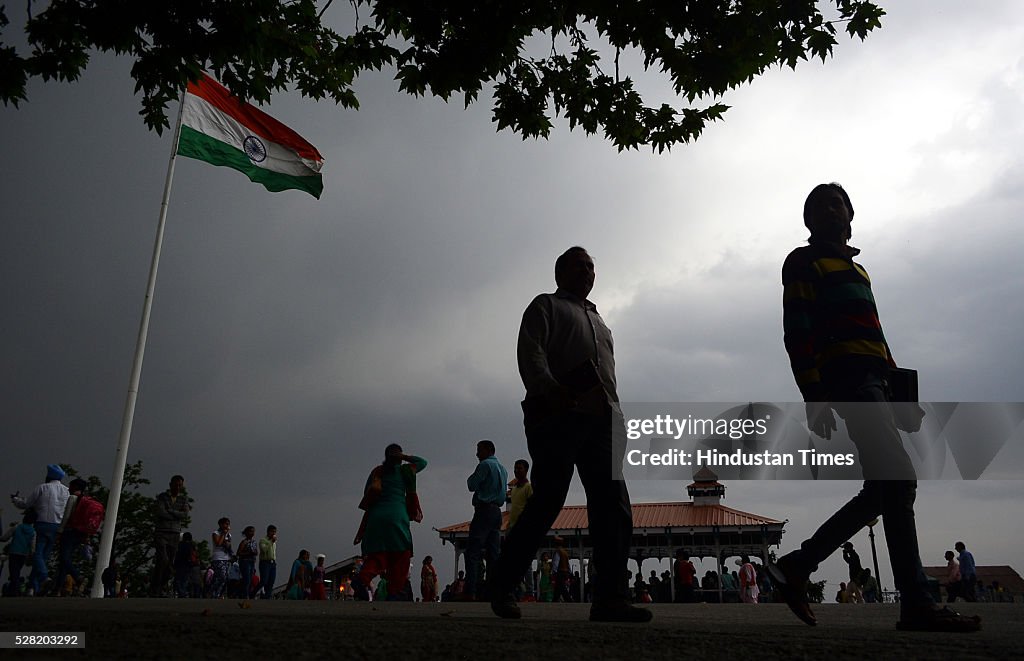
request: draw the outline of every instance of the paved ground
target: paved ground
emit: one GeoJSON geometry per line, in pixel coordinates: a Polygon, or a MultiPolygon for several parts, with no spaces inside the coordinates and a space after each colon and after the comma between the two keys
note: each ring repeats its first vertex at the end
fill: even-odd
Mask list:
{"type": "MultiPolygon", "coordinates": [[[[1024,657],[1024,604],[958,604],[962,613],[982,615],[984,631],[972,634],[925,634],[896,632],[894,625],[899,611],[895,605],[823,605],[816,608],[820,624],[814,628],[799,623],[782,604],[743,605],[739,604],[651,605],[655,620],[645,625],[592,624],[586,621],[588,606],[572,604],[525,604],[523,621],[503,621],[492,616],[486,604],[441,604],[325,602],[252,602],[195,600],[0,598],[0,631],[85,631],[86,649],[22,652],[35,658],[144,658],[155,659],[255,657],[377,659],[486,659],[516,654],[521,658],[572,660],[581,659],[743,658],[772,659],[985,659],[989,661],[1024,657]]],[[[10,650],[0,650],[0,657],[9,658],[10,650]]]]}

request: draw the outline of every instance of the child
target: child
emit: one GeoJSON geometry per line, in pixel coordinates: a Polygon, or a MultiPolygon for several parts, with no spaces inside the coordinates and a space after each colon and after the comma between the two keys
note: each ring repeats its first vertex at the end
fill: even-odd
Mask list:
{"type": "Polygon", "coordinates": [[[312,575],[310,589],[310,600],[326,600],[325,579],[326,579],[325,568],[325,554],[318,554],[317,559],[317,563],[313,570],[312,575]]]}
{"type": "Polygon", "coordinates": [[[37,518],[34,509],[28,509],[25,513],[21,524],[12,527],[0,538],[0,542],[10,540],[8,551],[9,573],[9,579],[8,596],[21,596],[21,571],[34,550],[35,533],[34,524],[37,518]]]}
{"type": "Polygon", "coordinates": [[[173,562],[174,574],[174,583],[175,593],[178,598],[184,598],[190,596],[191,592],[189,585],[193,568],[199,564],[197,548],[190,532],[185,532],[179,542],[173,562]]]}

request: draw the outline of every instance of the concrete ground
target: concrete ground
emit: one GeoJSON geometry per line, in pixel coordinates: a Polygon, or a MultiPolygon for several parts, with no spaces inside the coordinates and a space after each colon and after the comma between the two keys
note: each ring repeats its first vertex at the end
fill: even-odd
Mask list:
{"type": "MultiPolygon", "coordinates": [[[[971,634],[900,633],[893,628],[899,614],[897,605],[818,605],[819,626],[811,628],[796,620],[783,604],[653,604],[654,620],[647,624],[594,624],[587,622],[588,606],[576,604],[523,604],[523,620],[506,622],[491,615],[488,604],[240,601],[236,600],[0,598],[0,632],[85,632],[86,650],[38,650],[14,654],[36,658],[131,658],[152,659],[273,657],[296,658],[397,659],[484,659],[510,656],[568,661],[578,659],[746,658],[769,659],[987,659],[1024,658],[1024,604],[957,604],[961,613],[982,615],[983,631],[971,634]]],[[[0,650],[0,658],[11,658],[11,650],[0,650]]]]}

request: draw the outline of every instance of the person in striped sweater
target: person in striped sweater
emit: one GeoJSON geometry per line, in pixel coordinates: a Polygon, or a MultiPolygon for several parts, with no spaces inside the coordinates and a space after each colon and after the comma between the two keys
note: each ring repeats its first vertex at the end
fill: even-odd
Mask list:
{"type": "Polygon", "coordinates": [[[876,517],[882,516],[895,584],[900,593],[901,614],[897,629],[924,631],[970,631],[980,629],[980,620],[937,607],[929,593],[920,558],[915,520],[916,479],[890,407],[887,381],[890,367],[896,366],[883,333],[868,274],[854,259],[861,251],[849,245],[854,211],[848,193],[837,183],[817,185],[805,199],[803,221],[811,233],[808,244],[791,251],[783,266],[784,341],[795,380],[806,404],[807,426],[817,435],[828,440],[837,427],[833,409],[843,418],[850,438],[856,446],[865,479],[861,491],[822,524],[812,536],[768,568],[791,610],[804,622],[813,626],[817,621],[807,602],[806,582],[821,562],[876,517]]]}

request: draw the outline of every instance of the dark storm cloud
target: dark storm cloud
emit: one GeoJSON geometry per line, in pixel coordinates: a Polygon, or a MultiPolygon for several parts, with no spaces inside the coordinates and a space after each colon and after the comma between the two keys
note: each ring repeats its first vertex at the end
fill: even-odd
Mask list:
{"type": "MultiPolygon", "coordinates": [[[[820,176],[848,179],[864,223],[854,234],[873,277],[886,331],[899,360],[922,370],[922,393],[933,399],[1022,399],[1017,333],[1022,326],[1020,253],[1020,84],[1002,73],[1007,61],[972,61],[989,82],[975,101],[992,108],[906,147],[885,132],[893,109],[882,92],[945,72],[899,68],[903,55],[934,50],[936,32],[971,24],[981,39],[1007,25],[1011,2],[984,13],[955,4],[894,6],[886,29],[864,43],[844,42],[835,62],[773,73],[741,93],[736,108],[697,143],[661,156],[616,153],[607,143],[559,128],[548,142],[495,133],[488,109],[398,96],[388,73],[365,79],[360,112],[282,95],[267,110],[311,140],[327,157],[323,200],[292,192],[270,194],[233,171],[183,159],[177,166],[130,458],[144,460],[154,494],[172,473],[183,472],[197,501],[193,531],[204,536],[225,513],[238,525],[275,523],[282,528],[282,558],[305,546],[338,559],[351,553],[362,482],[388,442],[397,441],[431,461],[420,482],[427,519],[415,529],[418,554],[433,553],[450,573],[450,547],[441,547],[431,529],[469,518],[469,494],[462,485],[474,464],[474,441],[492,437],[505,464],[525,454],[514,349],[521,311],[536,292],[553,290],[552,261],[569,244],[589,247],[599,266],[594,298],[614,331],[623,399],[792,399],[797,397],[781,342],[781,260],[805,236],[798,213],[803,194],[820,176]],[[974,154],[978,169],[917,170],[894,182],[888,163],[942,164],[950,152],[974,154]],[[909,187],[928,200],[927,209],[907,211],[909,187]],[[961,183],[966,194],[946,196],[949,181],[961,183]],[[913,21],[927,17],[930,33],[913,21]]],[[[32,487],[52,460],[110,479],[170,142],[146,131],[136,113],[127,64],[102,57],[75,86],[35,84],[23,109],[2,109],[0,274],[5,286],[1,434],[7,454],[0,481],[10,491],[32,487]]],[[[987,560],[1014,561],[1020,536],[987,528],[975,512],[1008,513],[1020,507],[1017,483],[921,485],[922,540],[943,549],[951,527],[980,542],[987,560]]],[[[856,485],[731,484],[726,505],[792,520],[784,547],[789,549],[856,485]]],[[[685,499],[685,483],[633,484],[635,501],[685,499]]],[[[921,99],[914,112],[941,113],[921,99]]],[[[583,502],[577,483],[569,500],[583,502]]]]}

